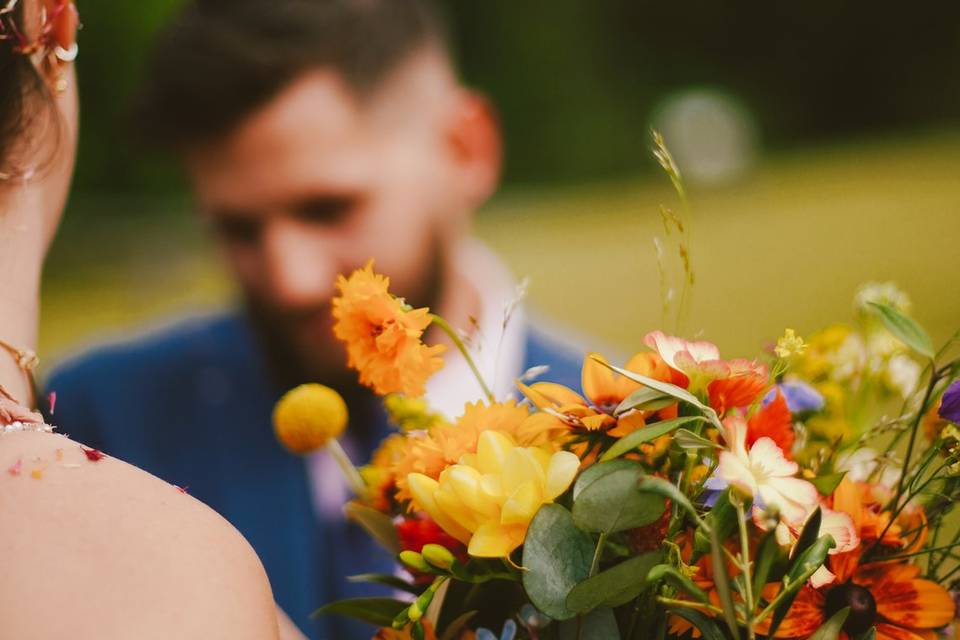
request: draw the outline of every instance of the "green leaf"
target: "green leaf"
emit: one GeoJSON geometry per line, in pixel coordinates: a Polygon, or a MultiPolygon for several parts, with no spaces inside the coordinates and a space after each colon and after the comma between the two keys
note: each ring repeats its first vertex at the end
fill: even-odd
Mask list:
{"type": "Polygon", "coordinates": [[[733,637],[739,638],[736,613],[733,602],[730,586],[730,581],[727,572],[721,542],[717,535],[716,529],[711,529],[709,533],[712,547],[711,558],[715,586],[723,612],[724,619],[733,637]]]}
{"type": "Polygon", "coordinates": [[[856,640],[876,640],[877,636],[875,627],[870,627],[869,629],[859,636],[853,639],[856,640]]]}
{"type": "Polygon", "coordinates": [[[838,640],[843,626],[850,612],[850,606],[841,609],[832,616],[812,634],[808,640],[838,640]]]}
{"type": "Polygon", "coordinates": [[[818,476],[810,481],[815,487],[820,495],[827,496],[831,495],[840,483],[846,474],[846,471],[818,476]]]}
{"type": "Polygon", "coordinates": [[[366,597],[338,601],[326,605],[312,613],[311,618],[329,614],[341,615],[358,619],[382,627],[389,627],[396,616],[411,605],[391,598],[377,597],[366,597]]]}
{"type": "Polygon", "coordinates": [[[347,577],[347,581],[356,583],[360,582],[364,582],[384,585],[394,589],[405,591],[413,594],[418,595],[425,589],[421,586],[416,585],[408,582],[397,576],[385,574],[367,573],[347,577]]]}
{"type": "Polygon", "coordinates": [[[781,600],[774,611],[768,636],[773,637],[790,608],[800,589],[806,581],[803,576],[810,574],[824,563],[830,550],[836,546],[833,537],[827,534],[817,540],[793,561],[784,579],[785,587],[778,596],[781,600]]]}
{"type": "Polygon", "coordinates": [[[637,487],[644,475],[641,465],[631,461],[629,466],[602,462],[593,466],[598,470],[593,480],[578,493],[573,502],[572,513],[575,525],[586,531],[612,533],[643,526],[657,520],[663,513],[666,507],[663,498],[638,491],[637,487]]]}
{"type": "Polygon", "coordinates": [[[601,456],[600,461],[604,462],[616,458],[627,453],[645,443],[656,439],[671,432],[684,424],[697,421],[706,421],[704,417],[696,416],[681,417],[655,423],[648,426],[644,426],[622,438],[613,445],[601,456]]]}
{"type": "Polygon", "coordinates": [[[808,518],[804,525],[799,537],[791,553],[791,559],[797,558],[811,546],[819,538],[819,532],[822,520],[822,509],[818,506],[808,518]]]}
{"type": "Polygon", "coordinates": [[[677,445],[684,449],[722,449],[720,445],[706,438],[686,429],[681,428],[674,433],[673,440],[677,445]]]}
{"type": "Polygon", "coordinates": [[[618,405],[614,412],[614,416],[619,416],[629,411],[634,409],[646,411],[655,411],[672,405],[676,403],[676,399],[668,395],[654,389],[647,387],[642,387],[632,393],[618,405]]]}
{"type": "Polygon", "coordinates": [[[694,548],[697,554],[702,555],[709,552],[712,548],[712,544],[708,529],[715,529],[719,539],[724,540],[728,539],[738,527],[737,511],[730,500],[730,491],[728,487],[720,493],[711,509],[704,518],[707,528],[699,527],[695,533],[694,548]]]}
{"type": "Polygon", "coordinates": [[[702,403],[692,394],[686,390],[673,384],[659,381],[610,364],[598,359],[597,361],[623,376],[633,381],[664,394],[695,406],[706,414],[713,413],[713,410],[702,403]]]}
{"type": "Polygon", "coordinates": [[[651,584],[647,579],[649,570],[662,561],[661,552],[655,551],[633,557],[587,579],[574,586],[566,598],[566,608],[580,615],[601,607],[617,607],[634,599],[651,584]]]}
{"type": "Polygon", "coordinates": [[[399,539],[392,518],[374,509],[356,502],[349,502],[344,507],[344,513],[347,518],[355,522],[365,529],[380,545],[394,555],[400,554],[401,549],[399,539]]]}
{"type": "Polygon", "coordinates": [[[598,609],[579,619],[568,620],[559,625],[559,640],[609,640],[620,637],[616,619],[611,609],[598,609]]]}
{"type": "Polygon", "coordinates": [[[704,524],[692,503],[675,485],[664,479],[652,476],[646,476],[640,482],[637,487],[638,491],[646,493],[652,493],[663,497],[669,499],[679,506],[688,511],[698,524],[704,524]]]}
{"type": "Polygon", "coordinates": [[[614,469],[632,469],[637,468],[638,463],[630,460],[621,460],[616,460],[605,462],[602,466],[598,464],[592,465],[579,474],[574,484],[572,496],[575,501],[582,491],[600,477],[608,473],[614,469]]]}
{"type": "Polygon", "coordinates": [[[931,338],[923,328],[915,321],[889,305],[873,302],[869,302],[870,307],[872,307],[888,330],[898,339],[914,351],[931,359],[936,357],[931,338]]]}
{"type": "Polygon", "coordinates": [[[713,619],[698,611],[683,607],[679,607],[669,609],[670,613],[686,620],[700,631],[704,640],[726,640],[726,638],[713,619]]]}
{"type": "Polygon", "coordinates": [[[787,559],[786,554],[777,541],[775,529],[771,529],[763,535],[757,547],[753,569],[753,594],[762,594],[763,587],[773,579],[777,579],[773,576],[775,567],[780,566],[780,571],[783,571],[783,565],[787,559]]]}
{"type": "Polygon", "coordinates": [[[473,611],[468,611],[459,616],[450,623],[439,638],[439,640],[455,640],[459,637],[469,621],[478,614],[478,611],[472,610],[473,611]]]}
{"type": "Polygon", "coordinates": [[[675,586],[701,602],[705,604],[711,604],[708,594],[699,587],[688,577],[682,573],[676,568],[667,564],[658,564],[651,569],[647,575],[647,579],[650,583],[667,582],[671,583],[675,586]]]}
{"type": "Polygon", "coordinates": [[[526,570],[523,575],[523,585],[531,601],[540,611],[557,620],[569,619],[576,614],[566,608],[566,598],[572,587],[589,576],[594,550],[594,542],[589,534],[577,528],[569,511],[557,504],[549,504],[541,507],[534,517],[528,530],[523,548],[522,562],[526,570]]]}

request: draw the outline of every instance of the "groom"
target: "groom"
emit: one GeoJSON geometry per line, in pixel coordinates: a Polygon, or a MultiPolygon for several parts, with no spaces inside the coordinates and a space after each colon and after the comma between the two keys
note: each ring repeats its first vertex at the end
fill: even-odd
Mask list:
{"type": "MultiPolygon", "coordinates": [[[[375,258],[377,270],[392,277],[392,290],[416,306],[429,306],[468,333],[482,367],[503,398],[515,378],[531,366],[550,365],[550,380],[577,386],[580,357],[537,332],[515,310],[505,323],[505,309],[517,287],[497,258],[468,235],[472,214],[497,188],[502,145],[496,119],[486,99],[457,82],[440,21],[430,6],[419,0],[196,0],[169,26],[158,44],[137,114],[145,136],[179,156],[194,190],[199,214],[215,236],[241,295],[237,308],[212,317],[190,319],[138,340],[102,347],[67,363],[52,378],[48,387],[58,393],[54,422],[75,439],[129,461],[187,490],[219,511],[245,535],[263,560],[280,606],[314,638],[358,638],[362,632],[333,617],[310,621],[309,613],[328,601],[359,592],[342,577],[368,571],[390,571],[390,559],[370,548],[366,536],[342,520],[341,506],[348,497],[335,468],[323,453],[302,460],[287,453],[273,440],[270,410],[283,391],[304,381],[319,381],[341,391],[352,413],[347,446],[355,460],[363,463],[388,428],[378,401],[356,384],[341,347],[331,336],[330,302],[335,278],[375,258]]],[[[427,387],[431,404],[453,417],[480,394],[464,362],[450,349],[446,366],[427,387]]]]}

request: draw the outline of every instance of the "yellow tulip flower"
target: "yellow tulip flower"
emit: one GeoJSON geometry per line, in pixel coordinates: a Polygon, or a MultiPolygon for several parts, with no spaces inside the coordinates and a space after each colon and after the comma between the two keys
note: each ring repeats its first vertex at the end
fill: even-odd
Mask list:
{"type": "Polygon", "coordinates": [[[524,541],[528,526],[541,505],[552,502],[571,485],[581,462],[575,454],[542,447],[520,447],[507,435],[501,432],[489,430],[480,434],[476,454],[464,454],[458,463],[445,468],[437,481],[421,473],[409,473],[407,481],[415,506],[424,510],[449,534],[468,545],[468,554],[477,557],[506,557],[524,541]]]}

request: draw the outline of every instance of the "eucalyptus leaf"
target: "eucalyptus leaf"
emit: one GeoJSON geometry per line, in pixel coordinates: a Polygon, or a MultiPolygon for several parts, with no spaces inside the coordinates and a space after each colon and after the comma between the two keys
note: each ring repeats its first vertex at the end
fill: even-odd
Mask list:
{"type": "Polygon", "coordinates": [[[613,611],[609,609],[597,609],[579,619],[568,620],[560,624],[558,636],[559,640],[608,640],[619,638],[619,629],[613,611]]]}
{"type": "Polygon", "coordinates": [[[646,493],[652,493],[663,497],[669,499],[679,506],[686,510],[701,526],[704,524],[697,511],[690,501],[675,485],[664,479],[652,476],[646,476],[639,483],[637,487],[638,491],[646,493]]]}
{"type": "Polygon", "coordinates": [[[549,504],[541,507],[533,519],[528,530],[523,548],[523,586],[532,603],[542,612],[557,620],[566,620],[576,615],[566,607],[566,598],[571,589],[589,575],[595,545],[591,536],[574,525],[572,514],[562,506],[557,504],[549,504]]]}
{"type": "Polygon", "coordinates": [[[650,569],[662,561],[662,555],[658,550],[628,559],[575,585],[567,596],[566,605],[568,609],[580,615],[601,607],[617,607],[633,600],[651,584],[647,579],[650,569]]]}
{"type": "Polygon", "coordinates": [[[809,640],[838,640],[843,626],[850,612],[850,606],[841,609],[833,615],[810,636],[809,640]]]}
{"type": "Polygon", "coordinates": [[[572,496],[575,501],[581,492],[588,486],[602,476],[614,469],[639,469],[643,468],[636,461],[618,459],[606,462],[602,465],[596,464],[590,466],[580,473],[574,484],[572,496]]]}
{"type": "Polygon", "coordinates": [[[801,578],[806,575],[810,574],[824,563],[830,550],[836,546],[834,539],[828,534],[818,539],[793,561],[784,579],[785,586],[779,595],[781,599],[774,611],[768,635],[774,637],[776,632],[789,610],[800,589],[806,581],[801,578]]]}
{"type": "Polygon", "coordinates": [[[889,305],[875,302],[868,302],[880,318],[887,329],[899,340],[916,352],[933,360],[935,356],[932,340],[925,330],[915,321],[889,305]]]}
{"type": "Polygon", "coordinates": [[[644,475],[642,468],[639,464],[633,463],[629,466],[601,462],[592,467],[598,469],[597,474],[591,482],[584,487],[574,499],[572,513],[575,525],[584,531],[613,533],[643,526],[657,520],[664,512],[666,505],[662,497],[638,491],[637,487],[644,475]]]}
{"type": "Polygon", "coordinates": [[[698,611],[683,607],[678,607],[669,609],[670,613],[684,619],[699,630],[704,640],[726,640],[726,636],[722,632],[713,619],[698,611]]]}
{"type": "Polygon", "coordinates": [[[396,616],[410,606],[410,603],[404,602],[390,598],[378,597],[365,597],[338,601],[326,605],[315,611],[310,617],[314,618],[330,614],[341,615],[357,619],[382,627],[389,627],[396,616]]]}
{"type": "Polygon", "coordinates": [[[614,411],[614,416],[619,416],[631,410],[655,411],[672,405],[676,403],[676,399],[669,395],[648,387],[642,387],[629,395],[620,403],[614,411]]]}
{"type": "Polygon", "coordinates": [[[360,525],[384,548],[394,555],[400,554],[401,549],[400,542],[392,518],[374,509],[354,501],[346,504],[343,509],[346,517],[360,525]]]}
{"type": "Polygon", "coordinates": [[[600,461],[602,462],[617,458],[635,449],[641,445],[656,439],[673,431],[682,425],[698,421],[705,421],[705,418],[698,416],[680,417],[656,423],[642,427],[620,439],[601,456],[600,461]]]}

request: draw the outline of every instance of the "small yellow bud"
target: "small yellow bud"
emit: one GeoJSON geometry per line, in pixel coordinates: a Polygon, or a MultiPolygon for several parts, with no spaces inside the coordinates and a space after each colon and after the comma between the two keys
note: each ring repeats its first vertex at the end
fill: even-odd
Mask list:
{"type": "Polygon", "coordinates": [[[406,550],[399,553],[399,558],[404,565],[414,570],[427,573],[432,572],[432,568],[426,562],[421,554],[411,550],[406,550]]]}
{"type": "Polygon", "coordinates": [[[347,424],[348,416],[346,404],[340,395],[331,388],[318,384],[303,384],[287,392],[276,405],[273,416],[275,434],[279,441],[290,451],[297,454],[306,454],[322,448],[342,433],[347,424]]]}
{"type": "Polygon", "coordinates": [[[427,544],[423,546],[421,554],[424,560],[431,565],[442,570],[449,570],[455,562],[455,558],[451,552],[444,546],[437,544],[427,544]]]}

